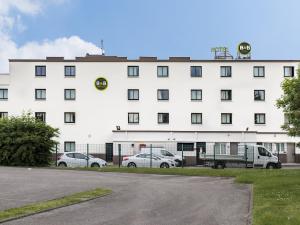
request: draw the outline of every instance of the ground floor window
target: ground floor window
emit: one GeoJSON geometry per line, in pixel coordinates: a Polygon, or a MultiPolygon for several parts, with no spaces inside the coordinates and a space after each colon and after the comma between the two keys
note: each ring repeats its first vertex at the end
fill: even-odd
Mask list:
{"type": "Polygon", "coordinates": [[[71,141],[66,141],[68,142],[64,142],[64,152],[74,152],[75,150],[75,142],[71,141]]]}
{"type": "Polygon", "coordinates": [[[276,154],[277,152],[281,153],[285,153],[286,152],[285,149],[285,144],[283,143],[275,143],[275,150],[276,154]]]}
{"type": "Polygon", "coordinates": [[[183,151],[181,150],[186,151],[193,151],[194,149],[194,143],[177,143],[177,151],[183,151]]]}
{"type": "Polygon", "coordinates": [[[7,118],[8,116],[8,112],[0,112],[0,118],[7,118]]]}
{"type": "Polygon", "coordinates": [[[225,155],[226,153],[226,143],[215,143],[214,148],[215,154],[218,155],[225,155]]]}

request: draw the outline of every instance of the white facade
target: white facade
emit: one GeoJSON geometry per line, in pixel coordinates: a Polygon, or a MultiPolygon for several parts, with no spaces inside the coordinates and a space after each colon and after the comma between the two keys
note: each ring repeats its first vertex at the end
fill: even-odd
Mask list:
{"type": "Polygon", "coordinates": [[[128,60],[122,57],[94,56],[88,56],[71,60],[65,60],[61,58],[48,58],[44,60],[10,60],[9,75],[0,75],[0,88],[8,88],[8,100],[0,100],[0,112],[8,112],[8,115],[20,115],[23,111],[46,112],[46,122],[51,125],[60,129],[60,142],[71,141],[78,143],[116,143],[123,142],[127,143],[166,142],[170,141],[179,142],[259,142],[282,143],[295,143],[300,141],[299,137],[295,138],[290,137],[280,128],[284,121],[284,116],[281,110],[276,107],[276,99],[280,98],[282,91],[280,85],[284,78],[284,66],[291,66],[296,70],[300,61],[294,60],[192,60],[185,58],[171,58],[167,60],[157,60],[153,58],[141,58],[137,60],[128,60]],[[94,83],[98,77],[105,77],[108,82],[108,89],[101,91],[95,88],[94,83]],[[76,89],[76,100],[72,101],[64,99],[64,89],[76,89]],[[169,89],[169,100],[157,100],[157,89],[169,89]],[[202,101],[191,101],[191,89],[202,89],[202,101]],[[68,124],[64,122],[64,112],[75,112],[76,120],[74,124],[68,124]],[[128,112],[139,112],[139,124],[128,124],[128,112]],[[64,66],[76,66],[76,77],[65,77],[64,66]],[[168,66],[169,73],[168,77],[157,77],[157,66],[168,66]],[[202,77],[191,77],[190,66],[202,66],[202,77]],[[220,77],[220,66],[231,66],[232,77],[220,77]],[[139,89],[139,100],[128,100],[127,89],[139,89]],[[128,77],[128,66],[139,66],[139,77],[128,77]],[[35,89],[46,89],[46,100],[35,100],[35,89]],[[226,101],[221,100],[221,89],[232,90],[232,100],[226,101]],[[254,101],[254,90],[265,90],[265,101],[254,101]],[[158,124],[158,113],[169,113],[169,124],[158,124]],[[191,124],[191,113],[202,113],[202,124],[191,124]],[[221,124],[221,113],[232,113],[232,124],[221,124]],[[265,124],[254,124],[254,113],[265,113],[265,124]],[[35,67],[39,65],[46,66],[46,76],[39,77],[35,76],[35,67]],[[256,66],[264,66],[264,77],[254,77],[252,69],[256,66]],[[120,126],[121,131],[116,131],[116,126],[120,126]]]}

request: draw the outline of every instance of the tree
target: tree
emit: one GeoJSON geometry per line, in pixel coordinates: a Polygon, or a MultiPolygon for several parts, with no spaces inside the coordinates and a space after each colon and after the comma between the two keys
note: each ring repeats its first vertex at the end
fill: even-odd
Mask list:
{"type": "MultiPolygon", "coordinates": [[[[288,122],[285,122],[282,126],[282,128],[288,132],[288,135],[295,137],[296,136],[300,136],[300,68],[298,68],[297,73],[297,77],[295,78],[289,78],[285,79],[281,85],[283,90],[283,94],[280,99],[277,100],[277,106],[278,108],[282,108],[284,113],[285,113],[288,122]]],[[[300,144],[299,142],[298,145],[300,144]]]]}
{"type": "Polygon", "coordinates": [[[17,166],[46,166],[50,164],[52,156],[52,150],[56,143],[52,138],[58,137],[58,130],[33,117],[30,113],[26,113],[19,117],[14,117],[4,118],[0,119],[0,165],[17,166]]]}

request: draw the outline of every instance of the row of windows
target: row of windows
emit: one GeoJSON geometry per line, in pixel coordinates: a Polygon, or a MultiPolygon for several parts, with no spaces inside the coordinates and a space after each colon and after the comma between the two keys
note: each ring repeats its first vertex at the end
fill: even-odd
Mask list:
{"type": "MultiPolygon", "coordinates": [[[[132,112],[128,113],[128,123],[131,124],[139,124],[140,120],[140,117],[138,112],[132,112]]],[[[169,113],[158,113],[157,116],[157,120],[158,124],[169,124],[169,113]]],[[[64,122],[67,123],[75,123],[76,121],[76,116],[75,112],[65,112],[64,115],[64,122]]],[[[254,123],[257,124],[265,124],[266,122],[266,117],[264,113],[255,113],[254,116],[254,123]]],[[[191,124],[202,124],[202,113],[191,113],[191,124]]],[[[221,124],[232,124],[232,113],[221,113],[221,124]]],[[[46,122],[46,112],[35,112],[35,118],[41,121],[46,122]]],[[[8,117],[8,112],[0,112],[0,118],[3,118],[8,117]]]]}
{"type": "MultiPolygon", "coordinates": [[[[167,66],[157,66],[157,77],[169,77],[169,67],[167,66]]],[[[127,73],[128,77],[139,77],[139,66],[128,66],[127,69],[127,73]]],[[[202,66],[191,66],[190,69],[190,73],[191,77],[202,77],[202,66]]],[[[223,77],[231,77],[232,75],[232,67],[230,66],[220,66],[220,76],[223,77]]],[[[265,77],[265,67],[263,66],[254,66],[253,69],[253,76],[256,77],[265,77]]],[[[75,77],[76,75],[76,67],[74,66],[65,66],[64,69],[65,67],[64,73],[66,77],[75,77]]],[[[46,76],[46,66],[36,66],[35,69],[35,76],[41,77],[46,76]]],[[[284,66],[283,71],[284,76],[287,77],[294,77],[294,67],[292,66],[284,66]]]]}
{"type": "MultiPolygon", "coordinates": [[[[158,89],[157,92],[157,100],[169,100],[169,90],[167,89],[158,89]]],[[[202,89],[191,89],[191,100],[197,101],[198,100],[202,100],[202,89]]],[[[139,89],[128,89],[128,100],[139,100],[139,89]]],[[[225,101],[232,100],[232,90],[221,90],[220,95],[222,101],[225,101]]],[[[254,90],[254,100],[257,101],[264,101],[265,99],[265,90],[254,90]]]]}
{"type": "MultiPolygon", "coordinates": [[[[64,89],[64,99],[67,100],[75,100],[76,98],[76,89],[64,89]]],[[[169,100],[169,90],[167,89],[158,89],[157,92],[157,99],[160,100],[169,100]]],[[[128,100],[139,100],[139,89],[128,89],[128,100]]],[[[202,100],[202,90],[200,89],[191,89],[191,100],[202,100]]],[[[35,99],[38,100],[46,100],[46,89],[35,89],[35,99]]],[[[265,99],[265,90],[254,90],[254,100],[257,101],[264,101],[265,99]]],[[[232,100],[232,90],[221,90],[221,100],[232,100]]],[[[0,89],[0,99],[3,100],[7,100],[8,98],[8,89],[0,89]]]]}

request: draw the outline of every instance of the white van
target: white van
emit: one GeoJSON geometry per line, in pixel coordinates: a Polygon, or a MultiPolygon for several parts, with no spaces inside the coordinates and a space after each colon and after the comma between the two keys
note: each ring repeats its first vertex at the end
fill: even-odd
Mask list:
{"type": "MultiPolygon", "coordinates": [[[[160,147],[152,147],[152,154],[154,154],[163,158],[170,159],[176,162],[176,166],[181,166],[182,164],[182,157],[181,155],[177,155],[170,152],[165,149],[166,148],[160,147]]],[[[151,154],[151,148],[149,147],[142,147],[141,149],[141,153],[150,154],[151,154]]]]}

